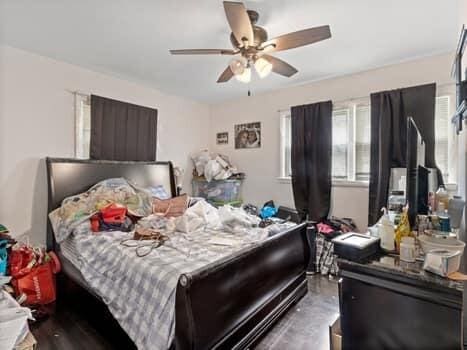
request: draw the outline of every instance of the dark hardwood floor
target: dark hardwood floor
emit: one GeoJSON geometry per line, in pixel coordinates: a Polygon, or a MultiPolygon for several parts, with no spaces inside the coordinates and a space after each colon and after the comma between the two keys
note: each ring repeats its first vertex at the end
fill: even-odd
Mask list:
{"type": "MultiPolygon", "coordinates": [[[[32,331],[38,342],[38,350],[119,349],[135,349],[133,343],[121,332],[116,332],[116,322],[110,316],[96,320],[92,318],[92,313],[101,306],[90,298],[84,300],[79,296],[74,295],[56,304],[56,313],[47,319],[32,326],[32,331]],[[83,302],[87,304],[83,308],[83,302]]],[[[322,350],[329,349],[328,327],[337,317],[338,309],[337,282],[318,275],[308,278],[309,293],[288,311],[258,343],[254,348],[258,350],[281,350],[285,349],[292,350],[304,349],[322,350]]]]}

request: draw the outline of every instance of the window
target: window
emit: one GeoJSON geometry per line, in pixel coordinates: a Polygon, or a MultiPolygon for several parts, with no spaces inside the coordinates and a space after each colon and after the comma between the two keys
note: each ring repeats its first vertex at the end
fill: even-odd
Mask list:
{"type": "MultiPolygon", "coordinates": [[[[370,157],[370,105],[368,100],[362,100],[358,102],[349,102],[340,104],[334,107],[332,115],[333,121],[332,137],[333,141],[332,150],[332,174],[334,182],[365,182],[369,181],[370,157]]],[[[437,164],[443,173],[446,182],[455,182],[455,160],[456,154],[455,141],[453,137],[453,128],[450,122],[450,110],[451,100],[450,96],[441,96],[436,98],[435,123],[435,135],[436,143],[435,148],[437,164]]],[[[281,178],[288,178],[291,174],[290,154],[291,148],[291,122],[290,111],[283,111],[281,115],[281,178]]]]}
{"type": "Polygon", "coordinates": [[[450,112],[450,96],[441,96],[436,99],[435,116],[435,156],[436,162],[443,175],[444,180],[447,182],[451,182],[455,178],[454,171],[449,165],[455,150],[452,143],[453,127],[450,121],[451,117],[450,112]]]}
{"type": "Polygon", "coordinates": [[[291,169],[291,119],[290,112],[289,111],[281,113],[280,125],[281,137],[281,171],[280,178],[287,178],[291,177],[292,170],[291,169]]]}
{"type": "Polygon", "coordinates": [[[344,180],[348,178],[350,149],[349,148],[349,135],[350,109],[339,109],[333,111],[332,118],[332,175],[334,179],[344,180]]]}
{"type": "Polygon", "coordinates": [[[75,157],[85,159],[89,158],[90,150],[90,124],[91,116],[90,97],[86,95],[75,93],[75,157]]]}
{"type": "MultiPolygon", "coordinates": [[[[332,115],[333,121],[332,140],[333,138],[332,153],[332,173],[334,181],[367,181],[369,176],[370,128],[369,101],[359,103],[348,103],[335,106],[332,115]]],[[[290,111],[281,113],[281,141],[282,145],[281,150],[281,177],[285,178],[290,177],[291,173],[290,155],[291,143],[291,122],[290,111]]]]}

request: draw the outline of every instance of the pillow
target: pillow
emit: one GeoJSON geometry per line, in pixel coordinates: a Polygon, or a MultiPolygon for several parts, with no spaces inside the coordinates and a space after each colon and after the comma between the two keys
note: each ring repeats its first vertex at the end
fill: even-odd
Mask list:
{"type": "Polygon", "coordinates": [[[158,186],[149,187],[148,190],[150,193],[152,197],[160,199],[169,199],[170,197],[163,186],[161,185],[156,185],[158,186]]]}
{"type": "Polygon", "coordinates": [[[177,217],[183,215],[187,208],[188,200],[188,196],[185,194],[180,196],[168,199],[162,200],[154,197],[153,204],[153,213],[157,215],[168,217],[177,217]]]}

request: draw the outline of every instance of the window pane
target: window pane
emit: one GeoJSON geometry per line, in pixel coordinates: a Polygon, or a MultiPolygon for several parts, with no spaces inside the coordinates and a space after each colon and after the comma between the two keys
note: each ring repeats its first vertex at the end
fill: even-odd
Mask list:
{"type": "Polygon", "coordinates": [[[76,126],[75,138],[76,136],[75,154],[77,158],[89,158],[90,138],[90,118],[91,110],[89,102],[87,97],[81,95],[77,95],[76,110],[76,126]]]}
{"type": "Polygon", "coordinates": [[[368,105],[364,105],[356,107],[356,125],[355,140],[356,146],[355,153],[355,168],[356,170],[355,179],[359,181],[365,181],[369,180],[370,158],[370,109],[368,105]]]}
{"type": "Polygon", "coordinates": [[[345,109],[346,110],[337,110],[333,112],[332,129],[332,175],[334,179],[344,180],[348,179],[347,173],[348,165],[348,132],[349,110],[345,109]]]}
{"type": "Polygon", "coordinates": [[[86,103],[83,103],[83,125],[83,130],[90,130],[91,128],[90,123],[91,117],[90,119],[91,112],[91,108],[90,104],[86,103]]]}
{"type": "Polygon", "coordinates": [[[449,155],[449,141],[448,137],[449,129],[449,117],[450,119],[449,110],[449,96],[444,96],[436,98],[435,119],[435,138],[436,142],[435,147],[435,152],[436,162],[438,166],[442,172],[444,177],[447,182],[449,174],[449,167],[448,163],[449,155]]]}

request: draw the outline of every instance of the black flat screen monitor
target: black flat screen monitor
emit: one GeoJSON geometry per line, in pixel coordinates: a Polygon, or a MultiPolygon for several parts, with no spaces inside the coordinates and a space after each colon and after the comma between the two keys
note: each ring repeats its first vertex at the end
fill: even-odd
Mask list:
{"type": "Polygon", "coordinates": [[[428,195],[426,191],[428,178],[427,173],[428,170],[425,167],[425,144],[419,131],[412,117],[408,117],[407,126],[407,172],[406,195],[408,206],[408,214],[411,227],[413,227],[415,223],[417,214],[427,214],[427,208],[426,204],[428,195]]]}

